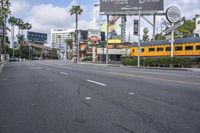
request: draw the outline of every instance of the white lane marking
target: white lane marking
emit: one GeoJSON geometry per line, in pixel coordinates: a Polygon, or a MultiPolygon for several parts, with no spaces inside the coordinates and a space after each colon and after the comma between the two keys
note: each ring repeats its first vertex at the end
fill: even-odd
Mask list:
{"type": "Polygon", "coordinates": [[[131,95],[135,95],[135,93],[130,92],[127,94],[131,95]]]}
{"type": "Polygon", "coordinates": [[[89,97],[85,97],[86,100],[91,100],[93,98],[89,97]]]}
{"type": "Polygon", "coordinates": [[[64,75],[68,75],[70,74],[63,72],[59,72],[64,75]]]}
{"type": "Polygon", "coordinates": [[[102,83],[91,80],[86,80],[91,83],[92,83],[103,86],[107,86],[107,85],[102,83]]]}
{"type": "Polygon", "coordinates": [[[32,67],[28,68],[25,69],[29,70],[38,70],[43,68],[40,67],[32,67]]]}

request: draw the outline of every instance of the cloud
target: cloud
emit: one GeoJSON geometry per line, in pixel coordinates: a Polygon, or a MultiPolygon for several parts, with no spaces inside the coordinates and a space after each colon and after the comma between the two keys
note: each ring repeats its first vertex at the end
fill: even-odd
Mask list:
{"type": "Polygon", "coordinates": [[[20,16],[20,17],[23,16],[28,15],[28,11],[30,8],[31,7],[30,4],[24,1],[11,1],[11,8],[12,14],[10,14],[17,17],[20,16]]]}
{"type": "MultiPolygon", "coordinates": [[[[33,27],[32,30],[38,32],[42,32],[50,34],[50,29],[68,29],[75,28],[75,17],[70,15],[69,11],[72,5],[74,4],[73,1],[66,7],[62,7],[51,4],[41,4],[35,5],[37,4],[31,5],[33,1],[34,0],[11,0],[12,4],[11,8],[13,16],[20,17],[26,21],[31,23],[33,27]]],[[[165,0],[165,10],[170,6],[178,6],[182,12],[183,16],[185,16],[190,19],[194,17],[195,14],[200,14],[200,8],[199,10],[200,1],[198,0],[165,0]]],[[[79,16],[79,27],[82,29],[89,29],[93,28],[92,20],[93,14],[93,10],[92,4],[89,5],[85,4],[84,5],[80,5],[83,9],[84,10],[83,14],[79,16]]],[[[132,17],[129,17],[130,19],[127,24],[127,39],[129,33],[130,33],[132,37],[133,27],[133,19],[138,17],[136,16],[132,17]]],[[[147,26],[150,30],[150,37],[152,37],[152,27],[147,23],[143,20],[142,21],[142,26],[141,24],[142,29],[147,26]]],[[[160,28],[161,17],[157,17],[157,28],[161,29],[160,28]]],[[[152,21],[152,17],[147,17],[148,19],[152,21]]],[[[97,2],[100,0],[97,0],[93,2],[97,2]]],[[[142,34],[142,30],[141,31],[141,35],[142,34]]]]}
{"type": "MultiPolygon", "coordinates": [[[[62,30],[68,29],[75,28],[75,16],[71,16],[70,12],[69,11],[72,6],[74,4],[73,0],[67,7],[62,7],[56,6],[52,4],[42,4],[30,6],[30,2],[29,4],[28,1],[24,1],[16,0],[17,1],[12,1],[12,6],[11,10],[14,16],[19,17],[21,17],[23,20],[32,24],[32,31],[39,32],[48,33],[50,36],[50,30],[53,29],[64,29],[62,30]]],[[[92,23],[92,21],[90,21],[92,17],[91,11],[88,11],[88,8],[85,6],[81,5],[81,9],[82,7],[84,11],[79,17],[79,27],[81,27],[81,29],[87,29],[87,27],[91,27],[92,23]]]]}

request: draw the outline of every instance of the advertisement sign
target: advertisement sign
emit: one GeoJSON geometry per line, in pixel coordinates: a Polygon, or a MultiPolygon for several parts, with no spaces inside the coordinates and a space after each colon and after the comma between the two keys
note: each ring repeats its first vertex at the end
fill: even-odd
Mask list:
{"type": "Polygon", "coordinates": [[[177,7],[173,6],[171,7],[169,7],[166,12],[166,16],[167,20],[171,23],[175,23],[179,21],[181,18],[181,13],[179,9],[177,7]]]}
{"type": "Polygon", "coordinates": [[[32,42],[43,43],[43,44],[47,42],[47,34],[43,33],[33,32],[28,31],[27,36],[29,42],[32,42]]]}
{"type": "Polygon", "coordinates": [[[100,12],[116,12],[133,11],[153,11],[155,10],[160,11],[164,9],[164,3],[163,1],[165,0],[100,0],[100,12]]]}
{"type": "Polygon", "coordinates": [[[98,45],[100,43],[101,39],[101,31],[100,30],[90,29],[88,31],[88,43],[91,45],[98,45]]]}
{"type": "Polygon", "coordinates": [[[134,26],[132,27],[134,27],[133,31],[135,36],[138,36],[139,34],[139,21],[138,20],[134,20],[134,26]]]}
{"type": "Polygon", "coordinates": [[[108,39],[108,43],[111,44],[117,44],[121,43],[121,39],[108,39]]]}

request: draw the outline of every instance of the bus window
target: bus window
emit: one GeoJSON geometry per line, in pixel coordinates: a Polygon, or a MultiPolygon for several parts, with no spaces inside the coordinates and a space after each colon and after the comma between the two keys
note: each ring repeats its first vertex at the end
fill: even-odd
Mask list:
{"type": "Polygon", "coordinates": [[[166,47],[166,51],[171,51],[171,47],[166,47]]]}
{"type": "Polygon", "coordinates": [[[188,51],[192,51],[193,50],[193,46],[185,46],[185,50],[188,51]]]}
{"type": "Polygon", "coordinates": [[[162,52],[163,50],[163,48],[157,48],[157,52],[162,52]]]}
{"type": "Polygon", "coordinates": [[[182,51],[183,49],[183,47],[181,46],[176,46],[175,49],[175,51],[182,51]]]}
{"type": "Polygon", "coordinates": [[[141,52],[143,53],[144,52],[144,48],[141,48],[141,52]]]}
{"type": "Polygon", "coordinates": [[[155,48],[149,48],[149,52],[154,52],[155,50],[155,48]]]}
{"type": "Polygon", "coordinates": [[[196,46],[196,50],[200,50],[200,45],[198,46],[196,46]]]}

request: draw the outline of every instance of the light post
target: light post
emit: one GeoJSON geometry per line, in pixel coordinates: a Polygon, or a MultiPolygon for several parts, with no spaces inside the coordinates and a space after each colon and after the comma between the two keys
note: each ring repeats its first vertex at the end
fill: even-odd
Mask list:
{"type": "Polygon", "coordinates": [[[141,15],[139,10],[139,15],[138,28],[138,67],[140,67],[140,44],[141,46],[140,41],[141,43],[140,38],[140,23],[141,19],[140,16],[141,18],[140,14],[141,15]]]}

